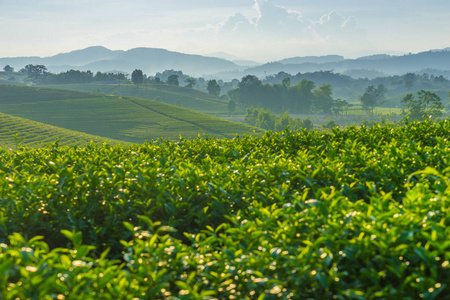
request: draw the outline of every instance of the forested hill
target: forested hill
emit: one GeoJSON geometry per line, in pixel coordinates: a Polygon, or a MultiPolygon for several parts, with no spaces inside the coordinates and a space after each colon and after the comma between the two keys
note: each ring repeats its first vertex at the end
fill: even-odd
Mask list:
{"type": "Polygon", "coordinates": [[[283,60],[269,63],[259,66],[247,69],[245,73],[259,76],[263,76],[284,72],[295,74],[299,72],[312,72],[324,70],[332,70],[337,73],[352,70],[372,70],[390,75],[401,75],[410,72],[419,72],[424,69],[435,69],[445,71],[450,69],[450,51],[446,50],[440,51],[430,51],[400,56],[378,55],[363,57],[355,59],[346,59],[342,60],[337,58],[333,61],[322,63],[312,60],[299,63],[298,59],[283,60]]]}

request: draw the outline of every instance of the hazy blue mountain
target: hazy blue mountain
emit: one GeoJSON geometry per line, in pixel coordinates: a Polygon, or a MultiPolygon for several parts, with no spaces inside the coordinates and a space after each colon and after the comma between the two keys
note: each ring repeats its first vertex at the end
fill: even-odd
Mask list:
{"type": "Polygon", "coordinates": [[[276,62],[278,62],[284,64],[295,64],[314,63],[320,64],[323,63],[328,63],[344,61],[346,59],[342,56],[338,55],[328,55],[324,56],[313,56],[297,57],[287,58],[276,62]]]}
{"type": "Polygon", "coordinates": [[[256,61],[246,60],[233,60],[234,63],[240,66],[246,67],[250,67],[262,65],[262,63],[254,62],[256,61]]]}
{"type": "Polygon", "coordinates": [[[40,64],[44,65],[52,72],[59,72],[71,69],[98,71],[106,72],[114,70],[119,70],[123,72],[130,73],[135,69],[141,69],[149,75],[169,69],[181,70],[187,74],[199,76],[205,74],[236,70],[239,66],[232,62],[218,58],[187,54],[154,48],[137,48],[126,51],[115,51],[102,47],[97,46],[43,58],[36,57],[0,58],[0,66],[4,66],[8,64],[17,70],[19,70],[28,64],[40,64]]]}
{"type": "Polygon", "coordinates": [[[365,56],[357,58],[359,60],[378,60],[389,59],[393,57],[393,56],[385,54],[374,54],[376,55],[365,56]]]}
{"type": "Polygon", "coordinates": [[[93,46],[95,47],[90,47],[80,50],[70,51],[72,52],[58,54],[54,56],[42,58],[43,65],[50,65],[54,66],[58,65],[75,66],[80,66],[84,65],[100,60],[104,60],[113,59],[123,52],[125,52],[121,50],[113,51],[101,46],[93,46]]]}
{"type": "Polygon", "coordinates": [[[448,48],[438,49],[430,50],[433,52],[439,52],[446,51],[450,51],[450,47],[446,47],[448,48]]]}
{"type": "Polygon", "coordinates": [[[211,57],[215,57],[231,61],[240,60],[242,59],[238,57],[225,52],[214,52],[206,55],[206,56],[211,57]]]}
{"type": "Polygon", "coordinates": [[[320,71],[333,71],[337,73],[341,73],[351,70],[370,70],[391,75],[401,75],[410,72],[416,72],[428,68],[440,70],[450,70],[450,51],[441,50],[443,51],[430,51],[399,56],[380,55],[376,55],[354,59],[346,59],[337,62],[319,63],[284,64],[280,62],[269,63],[259,66],[247,69],[244,73],[252,74],[258,76],[263,77],[281,72],[286,72],[292,74],[320,71]]]}
{"type": "Polygon", "coordinates": [[[4,66],[9,65],[12,67],[17,71],[25,66],[25,65],[30,64],[40,64],[42,60],[42,58],[35,56],[31,56],[33,57],[10,57],[0,58],[0,68],[2,69],[4,66]]]}
{"type": "Polygon", "coordinates": [[[362,78],[362,79],[366,78],[369,79],[373,79],[379,77],[383,77],[387,75],[385,73],[373,70],[361,69],[350,69],[352,70],[347,70],[341,73],[344,75],[347,75],[353,78],[357,79],[362,78]]]}
{"type": "Polygon", "coordinates": [[[56,72],[65,71],[69,69],[74,69],[79,67],[99,60],[110,59],[114,58],[123,51],[115,51],[99,46],[95,46],[79,50],[77,50],[66,53],[62,53],[48,57],[26,57],[4,58],[0,58],[0,66],[8,64],[15,68],[16,72],[28,64],[38,64],[45,65],[49,71],[56,72]]]}
{"type": "Polygon", "coordinates": [[[379,73],[390,75],[400,75],[410,72],[418,72],[425,69],[430,69],[444,71],[450,71],[450,48],[398,56],[393,56],[385,54],[380,54],[362,57],[355,59],[347,59],[338,55],[294,57],[259,65],[251,64],[255,62],[241,61],[235,62],[221,58],[181,53],[157,48],[136,48],[125,51],[120,50],[114,51],[100,46],[96,46],[48,57],[28,57],[0,58],[0,68],[8,64],[17,71],[29,64],[44,64],[50,72],[60,72],[72,69],[108,72],[115,70],[130,73],[135,69],[140,69],[148,75],[153,75],[158,72],[173,69],[192,76],[197,76],[213,77],[228,80],[235,78],[239,79],[248,74],[264,77],[282,72],[293,74],[320,71],[349,72],[356,76],[364,76],[363,70],[371,70],[367,77],[372,77],[379,73]]]}

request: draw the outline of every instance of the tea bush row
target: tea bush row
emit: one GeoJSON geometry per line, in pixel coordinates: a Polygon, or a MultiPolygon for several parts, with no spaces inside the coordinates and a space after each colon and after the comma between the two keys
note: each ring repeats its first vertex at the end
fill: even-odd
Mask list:
{"type": "Polygon", "coordinates": [[[298,299],[335,299],[441,298],[449,293],[449,202],[448,136],[450,122],[430,122],[381,125],[324,132],[296,132],[269,133],[259,137],[246,136],[229,139],[202,138],[172,142],[163,140],[141,145],[124,146],[52,147],[37,149],[23,148],[14,152],[1,152],[0,188],[0,294],[9,299],[75,299],[166,298],[179,299],[222,298],[237,299],[273,298],[298,299]]]}

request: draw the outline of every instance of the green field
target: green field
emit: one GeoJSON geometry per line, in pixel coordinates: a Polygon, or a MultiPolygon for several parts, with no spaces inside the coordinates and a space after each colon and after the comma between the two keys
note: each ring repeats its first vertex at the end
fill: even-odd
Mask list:
{"type": "Polygon", "coordinates": [[[131,96],[145,99],[161,101],[161,102],[209,114],[229,114],[227,106],[228,102],[212,95],[190,88],[164,84],[156,85],[142,85],[137,89],[135,85],[129,84],[61,84],[59,85],[49,85],[48,87],[86,91],[91,92],[95,92],[119,96],[131,96]]]}
{"type": "Polygon", "coordinates": [[[447,299],[450,294],[450,161],[449,120],[437,122],[389,124],[324,131],[267,133],[262,136],[246,136],[230,139],[184,139],[129,146],[91,145],[85,148],[73,147],[22,148],[16,151],[3,151],[0,158],[0,294],[3,299],[417,299],[447,299]]]}
{"type": "Polygon", "coordinates": [[[69,90],[64,90],[49,88],[0,85],[0,112],[72,130],[117,140],[140,143],[161,138],[178,139],[180,135],[184,137],[196,137],[200,134],[221,137],[232,137],[236,134],[251,134],[255,130],[260,133],[261,130],[245,125],[224,120],[208,115],[155,101],[131,97],[123,97],[69,90]]]}
{"type": "Polygon", "coordinates": [[[122,142],[115,140],[109,139],[61,128],[38,122],[0,113],[0,147],[4,149],[17,149],[21,146],[25,146],[37,148],[55,143],[60,146],[86,146],[92,143],[127,144],[126,142],[122,142]]]}

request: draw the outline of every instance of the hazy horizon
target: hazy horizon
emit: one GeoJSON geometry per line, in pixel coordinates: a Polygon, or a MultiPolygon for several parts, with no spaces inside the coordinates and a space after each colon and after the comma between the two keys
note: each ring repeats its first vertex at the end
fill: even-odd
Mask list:
{"type": "Polygon", "coordinates": [[[418,1],[366,1],[348,0],[340,1],[326,0],[313,2],[286,0],[219,0],[215,1],[197,0],[187,2],[171,0],[163,2],[138,0],[134,1],[117,1],[84,0],[75,2],[66,0],[55,1],[43,0],[38,3],[25,0],[0,0],[0,24],[9,30],[0,31],[0,57],[35,56],[46,57],[94,46],[103,46],[112,50],[126,50],[139,47],[162,48],[172,51],[194,54],[209,55],[222,52],[239,59],[263,62],[297,56],[340,55],[349,58],[381,53],[392,54],[412,53],[449,47],[446,37],[450,22],[450,2],[444,0],[418,1]]]}

